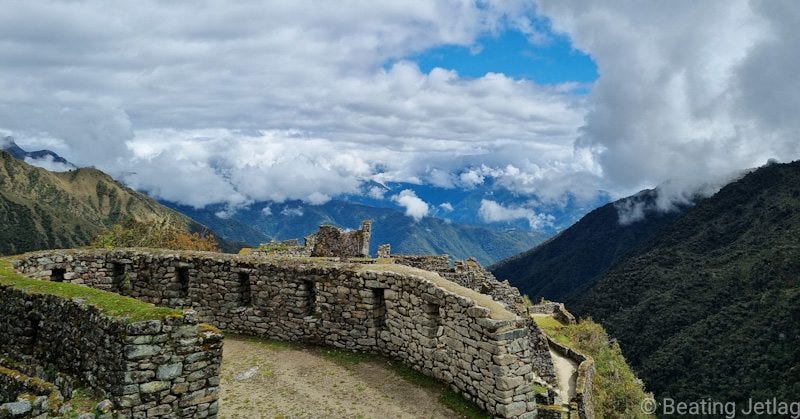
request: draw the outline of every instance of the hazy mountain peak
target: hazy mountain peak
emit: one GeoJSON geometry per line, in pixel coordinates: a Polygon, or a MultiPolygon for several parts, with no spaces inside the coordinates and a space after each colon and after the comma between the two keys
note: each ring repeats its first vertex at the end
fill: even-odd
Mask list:
{"type": "Polygon", "coordinates": [[[9,136],[5,136],[0,141],[0,149],[8,152],[16,159],[24,161],[29,164],[46,169],[50,171],[59,172],[74,170],[78,167],[54,152],[46,149],[29,152],[17,145],[13,137],[9,136]]]}

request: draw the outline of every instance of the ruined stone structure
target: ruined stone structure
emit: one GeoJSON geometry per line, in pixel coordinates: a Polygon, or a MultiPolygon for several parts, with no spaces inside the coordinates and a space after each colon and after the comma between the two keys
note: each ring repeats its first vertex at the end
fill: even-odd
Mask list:
{"type": "Polygon", "coordinates": [[[543,301],[527,309],[530,314],[543,314],[550,315],[563,324],[576,324],[576,319],[566,308],[563,303],[548,301],[543,301]]]}
{"type": "MultiPolygon", "coordinates": [[[[355,350],[382,354],[402,360],[421,372],[441,380],[491,414],[500,417],[535,417],[537,404],[533,385],[537,379],[527,321],[486,296],[446,280],[435,273],[393,264],[361,264],[308,259],[245,257],[209,253],[126,249],[122,250],[50,251],[19,256],[14,263],[19,271],[37,278],[74,282],[112,291],[157,304],[175,307],[193,307],[199,318],[226,330],[284,340],[311,342],[355,350]]],[[[158,378],[146,377],[138,387],[158,378]]],[[[158,387],[159,391],[168,393],[173,387],[158,387]]]]}
{"type": "MultiPolygon", "coordinates": [[[[215,417],[219,406],[217,401],[223,336],[210,325],[198,325],[193,313],[175,313],[144,321],[130,322],[127,318],[110,316],[79,299],[67,299],[47,294],[31,293],[4,284],[0,290],[0,356],[0,398],[11,402],[3,406],[17,417],[30,417],[41,414],[58,414],[59,403],[71,395],[74,383],[79,382],[105,395],[109,400],[106,410],[116,409],[117,417],[215,417]],[[34,399],[13,401],[23,393],[33,394],[34,399]]],[[[63,258],[37,258],[37,267],[60,277],[68,262],[63,258]]]]}
{"type": "MultiPolygon", "coordinates": [[[[97,353],[101,360],[97,371],[82,363],[78,369],[53,362],[42,349],[34,363],[71,374],[105,391],[124,415],[147,416],[215,417],[218,407],[216,403],[221,335],[198,330],[195,317],[228,331],[289,341],[303,341],[398,358],[422,373],[437,378],[497,418],[534,418],[537,413],[537,401],[550,404],[557,384],[550,348],[580,364],[577,393],[573,405],[581,418],[593,418],[590,393],[593,369],[592,359],[565,348],[555,348],[531,318],[530,305],[508,281],[499,281],[473,258],[451,264],[448,256],[392,255],[389,245],[379,246],[378,259],[368,259],[372,223],[365,220],[360,230],[348,231],[324,225],[301,246],[297,240],[268,243],[245,255],[141,249],[50,251],[15,256],[12,263],[19,272],[38,279],[81,284],[166,307],[191,308],[190,314],[153,322],[124,324],[104,329],[115,321],[92,313],[76,311],[76,318],[66,317],[71,324],[81,324],[80,316],[102,319],[101,326],[81,326],[81,332],[90,335],[77,346],[66,341],[63,346],[70,354],[97,353]],[[536,392],[534,384],[551,389],[544,397],[536,392]]],[[[14,343],[0,347],[4,353],[24,353],[32,329],[29,303],[12,304],[0,313],[0,319],[17,319],[9,322],[7,340],[14,343]]],[[[552,315],[570,314],[560,305],[534,308],[552,315]]],[[[44,401],[48,388],[26,389],[44,401]]],[[[55,317],[56,308],[50,308],[45,317],[55,317]]],[[[545,405],[540,413],[544,416],[551,414],[545,405]]],[[[4,387],[0,368],[0,394],[4,387]]],[[[11,394],[19,386],[7,385],[11,394]]],[[[42,409],[41,403],[30,410],[42,409]]]]}
{"type": "Polygon", "coordinates": [[[370,258],[371,226],[372,222],[364,219],[360,229],[349,231],[330,225],[321,225],[317,233],[305,237],[303,246],[299,245],[299,240],[295,239],[280,241],[275,241],[263,244],[257,249],[251,252],[251,256],[262,256],[271,257],[278,256],[301,257],[359,258],[370,258]]]}

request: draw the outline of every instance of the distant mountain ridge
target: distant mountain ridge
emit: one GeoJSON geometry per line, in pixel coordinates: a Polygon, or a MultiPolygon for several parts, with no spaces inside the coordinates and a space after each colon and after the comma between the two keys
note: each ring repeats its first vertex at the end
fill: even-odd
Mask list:
{"type": "Polygon", "coordinates": [[[225,205],[211,205],[201,209],[168,202],[164,204],[200,222],[230,239],[245,242],[254,245],[272,240],[302,238],[316,230],[320,224],[328,223],[347,228],[357,228],[364,219],[373,219],[371,254],[375,255],[378,244],[391,243],[393,253],[414,254],[438,254],[445,253],[459,259],[475,256],[484,265],[528,248],[546,239],[547,234],[512,228],[500,231],[480,226],[458,224],[433,217],[425,217],[417,221],[394,208],[376,207],[349,202],[334,200],[321,205],[310,205],[297,201],[281,203],[256,203],[248,207],[226,213],[225,205]]]}
{"type": "Polygon", "coordinates": [[[76,169],[77,166],[68,161],[51,150],[41,150],[30,152],[23,149],[16,144],[13,137],[7,136],[0,139],[0,150],[6,151],[14,157],[25,162],[28,159],[36,161],[41,160],[49,160],[50,163],[54,163],[62,165],[66,168],[71,169],[76,169]]]}
{"type": "Polygon", "coordinates": [[[518,288],[533,299],[545,298],[555,301],[567,301],[578,293],[594,285],[606,271],[649,239],[685,211],[686,206],[677,207],[672,211],[666,212],[654,210],[658,189],[643,190],[636,194],[605,205],[590,212],[576,223],[544,243],[527,251],[498,262],[489,268],[496,277],[510,280],[518,288]],[[644,218],[624,225],[619,222],[619,208],[630,207],[636,205],[645,208],[644,218]]]}

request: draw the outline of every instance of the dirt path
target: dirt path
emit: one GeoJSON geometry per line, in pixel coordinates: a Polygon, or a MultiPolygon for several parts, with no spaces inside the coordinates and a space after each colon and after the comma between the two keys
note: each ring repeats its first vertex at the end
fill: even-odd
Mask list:
{"type": "Polygon", "coordinates": [[[565,389],[566,389],[567,400],[571,400],[576,395],[576,384],[578,365],[576,362],[561,355],[550,348],[550,354],[553,361],[554,369],[558,380],[559,388],[561,391],[563,397],[565,389]]]}
{"type": "Polygon", "coordinates": [[[459,418],[456,413],[440,402],[440,389],[415,385],[402,377],[386,365],[386,361],[370,359],[359,362],[349,358],[338,360],[321,348],[298,346],[266,341],[245,340],[235,337],[226,337],[225,341],[221,377],[221,418],[318,418],[322,417],[361,418],[459,418]]]}

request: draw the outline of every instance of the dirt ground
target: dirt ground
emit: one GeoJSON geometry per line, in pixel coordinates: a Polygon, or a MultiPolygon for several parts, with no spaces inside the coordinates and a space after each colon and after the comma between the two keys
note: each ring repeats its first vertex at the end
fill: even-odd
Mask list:
{"type": "Polygon", "coordinates": [[[226,337],[225,341],[221,377],[221,418],[456,418],[461,417],[439,401],[442,390],[414,384],[400,376],[387,365],[385,360],[375,359],[355,360],[346,355],[342,360],[322,348],[301,346],[233,337],[226,337]]]}

